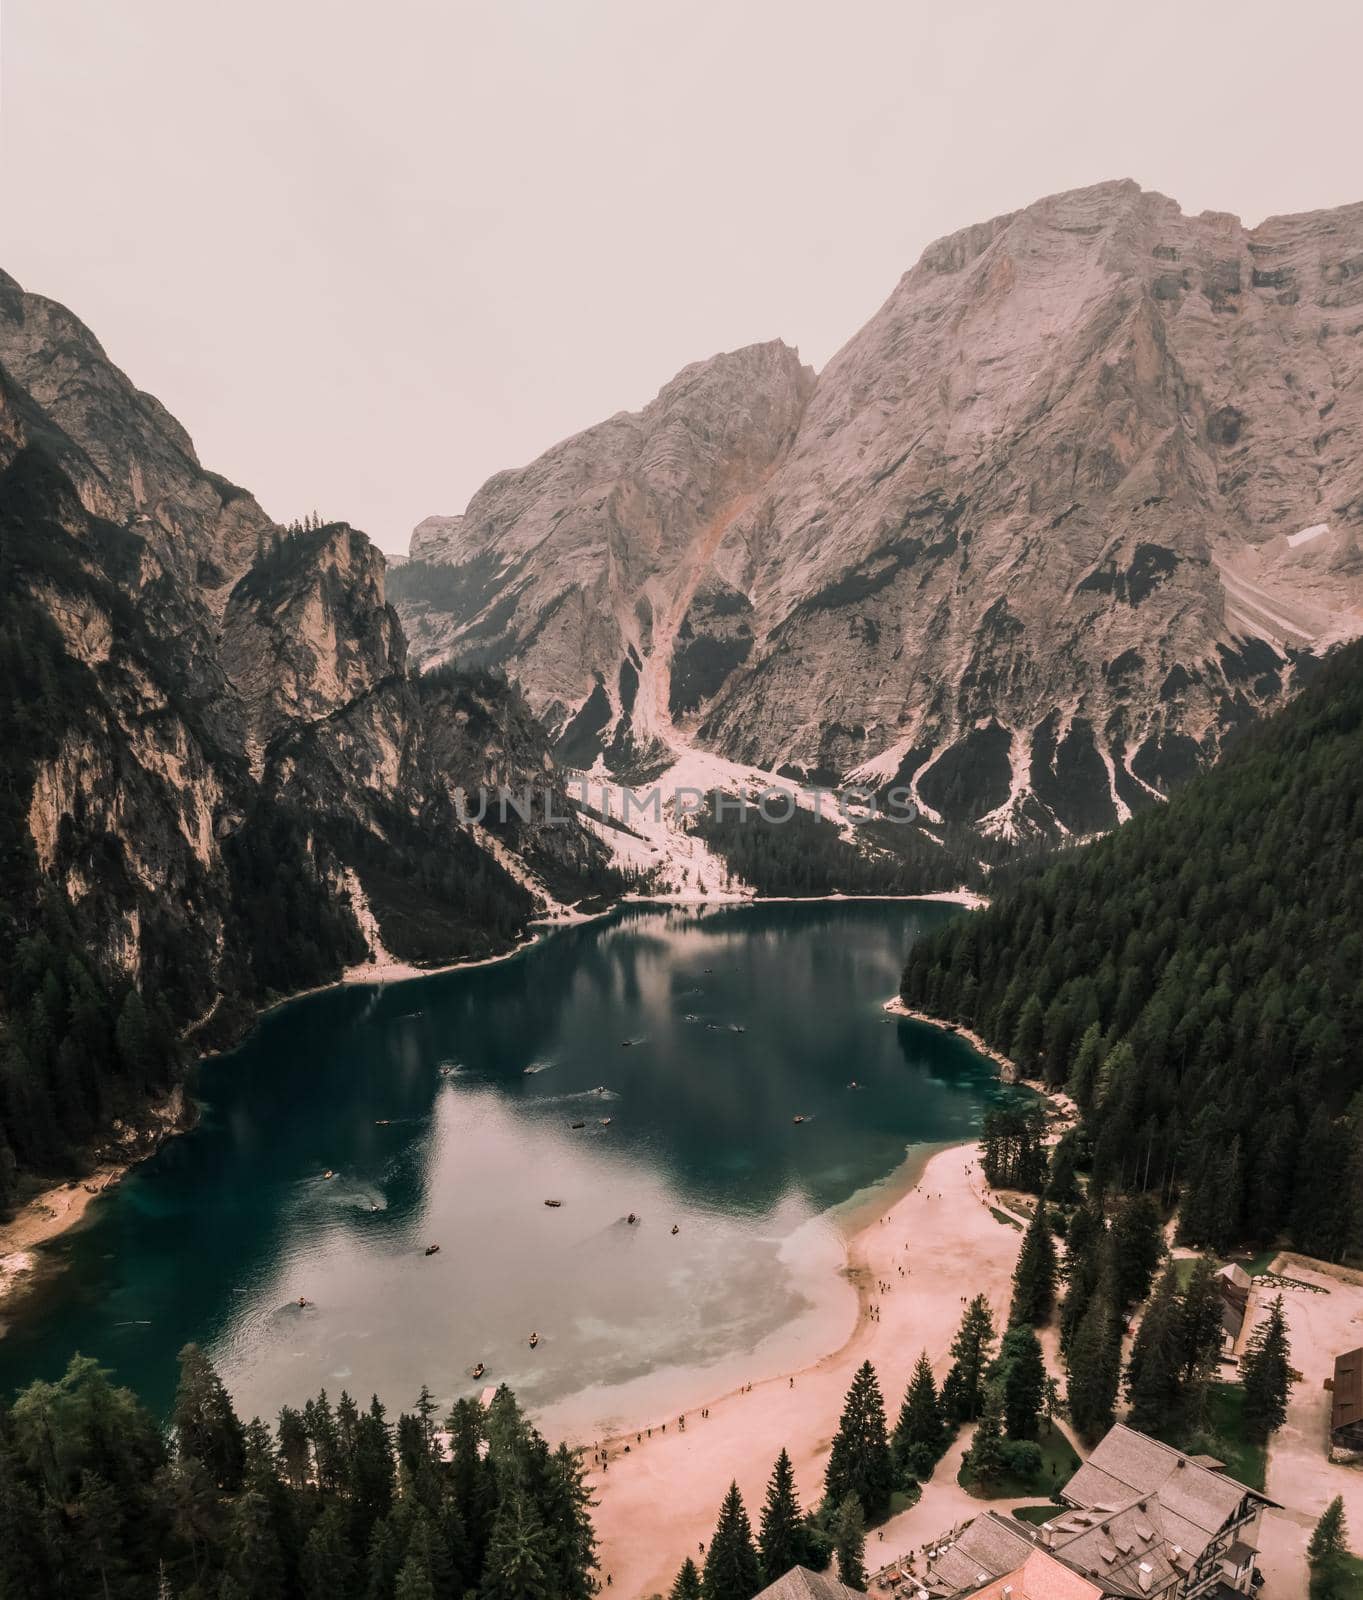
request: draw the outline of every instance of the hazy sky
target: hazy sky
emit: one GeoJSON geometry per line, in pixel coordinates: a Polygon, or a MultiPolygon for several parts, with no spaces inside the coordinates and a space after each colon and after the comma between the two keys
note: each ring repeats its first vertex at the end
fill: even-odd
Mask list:
{"type": "Polygon", "coordinates": [[[617,410],[642,405],[682,364],[779,335],[819,366],[856,330],[932,238],[1061,189],[1125,175],[1177,198],[1186,210],[1235,210],[1247,220],[1363,199],[1358,103],[1363,6],[1354,2],[1059,4],[892,0],[448,0],[0,0],[2,172],[0,263],[27,287],[68,303],[140,386],[156,393],[189,428],[205,463],[248,486],[281,521],[313,509],[352,521],[395,550],[423,515],[459,511],[486,476],[617,410]]]}

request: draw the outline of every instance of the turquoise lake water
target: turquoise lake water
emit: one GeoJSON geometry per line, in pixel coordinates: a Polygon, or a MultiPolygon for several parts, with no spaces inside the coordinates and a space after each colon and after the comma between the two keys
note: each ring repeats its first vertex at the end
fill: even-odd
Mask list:
{"type": "Polygon", "coordinates": [[[962,912],[936,903],[846,901],[701,910],[642,908],[553,934],[512,961],[379,988],[350,986],[303,999],[268,1015],[240,1049],[197,1068],[192,1087],[204,1110],[197,1129],[168,1143],[47,1252],[58,1266],[18,1309],[0,1344],[0,1389],[58,1374],[74,1349],[97,1357],[159,1409],[170,1403],[178,1348],[194,1339],[211,1350],[243,1413],[269,1416],[323,1387],[407,1407],[424,1380],[442,1401],[506,1380],[548,1426],[586,1437],[688,1404],[836,1345],[852,1324],[853,1292],[839,1276],[848,1209],[932,1146],[970,1136],[986,1106],[1012,1094],[959,1038],[882,1014],[912,940],[962,912]]]}

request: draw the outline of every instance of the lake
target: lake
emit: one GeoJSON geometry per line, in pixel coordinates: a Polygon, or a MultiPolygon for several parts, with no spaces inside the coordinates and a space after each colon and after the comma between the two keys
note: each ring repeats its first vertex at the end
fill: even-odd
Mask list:
{"type": "Polygon", "coordinates": [[[442,1402],[506,1380],[549,1430],[585,1438],[674,1411],[837,1346],[853,1324],[856,1297],[840,1274],[846,1231],[937,1146],[969,1137],[987,1106],[1015,1093],[958,1037],[882,1014],[913,939],[963,912],[934,902],[837,901],[702,909],[638,908],[554,933],[507,962],[381,987],[343,986],[272,1011],[240,1048],[195,1069],[200,1126],[167,1144],[46,1253],[58,1266],[16,1310],[0,1347],[0,1390],[59,1373],[73,1350],[97,1357],[159,1410],[169,1407],[178,1348],[191,1339],[210,1349],[243,1414],[269,1416],[317,1391],[379,1392],[395,1415],[426,1381],[442,1402]]]}

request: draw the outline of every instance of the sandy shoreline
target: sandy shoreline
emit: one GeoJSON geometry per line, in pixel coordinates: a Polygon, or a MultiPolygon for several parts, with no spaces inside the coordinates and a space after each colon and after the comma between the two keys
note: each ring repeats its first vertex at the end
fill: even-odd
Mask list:
{"type": "Polygon", "coordinates": [[[39,1248],[81,1221],[94,1200],[107,1189],[116,1185],[133,1163],[102,1163],[90,1176],[44,1190],[20,1208],[11,1222],[0,1224],[0,1303],[29,1283],[40,1263],[39,1248]]]}
{"type": "MultiPolygon", "coordinates": [[[[707,1404],[708,1418],[691,1411],[684,1431],[673,1416],[663,1432],[659,1419],[605,1442],[609,1466],[593,1472],[602,1575],[611,1574],[613,1590],[628,1598],[666,1593],[683,1559],[712,1535],[720,1499],[735,1478],[755,1523],[774,1459],[783,1447],[790,1452],[802,1504],[818,1501],[828,1452],[850,1378],[864,1359],[876,1366],[892,1425],[915,1359],[926,1348],[940,1381],[949,1363],[949,1346],[963,1312],[962,1295],[986,1294],[1001,1324],[1005,1317],[1021,1232],[995,1218],[985,1199],[973,1141],[933,1154],[912,1187],[849,1238],[845,1274],[858,1290],[858,1317],[844,1345],[797,1372],[764,1376],[707,1404]]],[[[874,1566],[980,1508],[941,1470],[918,1505],[894,1520],[868,1548],[868,1565],[874,1566]]]]}
{"type": "MultiPolygon", "coordinates": [[[[875,1212],[871,1198],[844,1216],[850,1228],[844,1274],[858,1292],[856,1327],[843,1345],[802,1369],[754,1375],[753,1383],[708,1402],[705,1419],[691,1413],[682,1432],[673,1416],[666,1432],[636,1427],[605,1441],[576,1441],[606,1450],[609,1466],[593,1470],[602,1571],[627,1598],[665,1594],[687,1554],[700,1560],[725,1489],[736,1478],[755,1527],[772,1465],[782,1446],[790,1453],[803,1506],[818,1503],[832,1436],[853,1371],[867,1359],[877,1370],[892,1427],[916,1356],[926,1349],[941,1383],[966,1297],[986,1294],[1000,1329],[1005,1325],[1022,1229],[999,1220],[1009,1201],[989,1191],[978,1166],[978,1144],[973,1141],[939,1150],[915,1173],[912,1157],[902,1170],[906,1190],[875,1212]],[[665,1525],[659,1528],[658,1506],[667,1506],[665,1525]]],[[[893,1518],[868,1541],[867,1567],[875,1570],[987,1507],[960,1488],[955,1476],[970,1433],[965,1429],[914,1507],[893,1518]]],[[[897,995],[883,1004],[883,1011],[954,1033],[998,1066],[1004,1081],[1018,1081],[1017,1065],[969,1030],[907,1007],[897,995]]],[[[1065,1126],[1074,1110],[1065,1095],[1045,1094],[1065,1126]]]]}

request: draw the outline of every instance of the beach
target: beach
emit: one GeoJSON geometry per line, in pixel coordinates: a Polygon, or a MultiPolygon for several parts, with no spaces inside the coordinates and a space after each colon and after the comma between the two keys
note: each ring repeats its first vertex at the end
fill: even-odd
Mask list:
{"type": "MultiPolygon", "coordinates": [[[[849,1238],[846,1271],[859,1293],[856,1325],[844,1345],[797,1372],[754,1376],[751,1384],[710,1401],[706,1418],[693,1409],[682,1428],[677,1417],[642,1419],[635,1429],[603,1443],[610,1465],[592,1471],[603,1583],[609,1573],[612,1591],[630,1599],[666,1592],[686,1555],[700,1561],[715,1525],[720,1502],[731,1480],[737,1480],[755,1529],[772,1465],[783,1446],[791,1456],[802,1505],[819,1500],[827,1456],[852,1376],[865,1359],[876,1367],[892,1427],[915,1359],[926,1348],[940,1382],[949,1363],[949,1347],[969,1297],[984,1293],[1003,1325],[1022,1233],[996,1217],[985,1200],[974,1142],[942,1150],[929,1160],[915,1186],[849,1238]]],[[[867,1566],[873,1569],[985,1506],[956,1486],[953,1457],[941,1466],[919,1503],[868,1539],[867,1566]]]]}
{"type": "Polygon", "coordinates": [[[100,1193],[121,1179],[130,1163],[100,1165],[87,1177],[45,1190],[22,1206],[11,1221],[0,1225],[0,1301],[4,1300],[29,1280],[40,1261],[37,1251],[41,1246],[77,1224],[100,1193]]]}

